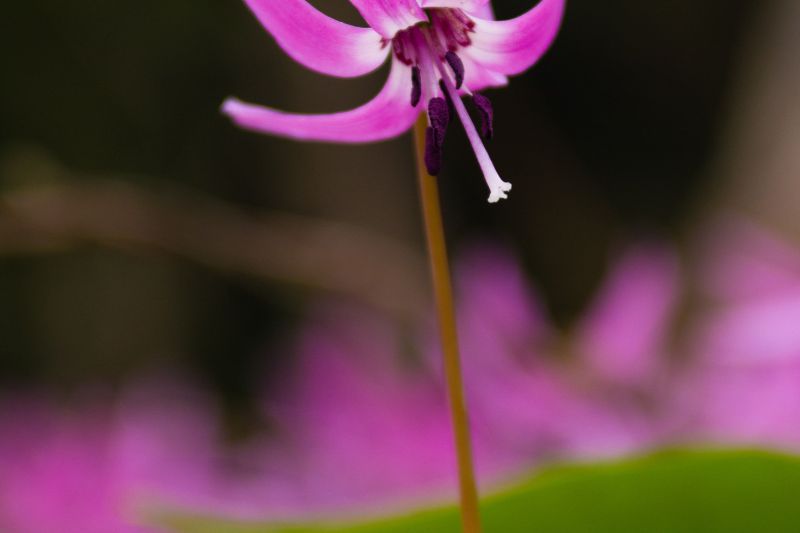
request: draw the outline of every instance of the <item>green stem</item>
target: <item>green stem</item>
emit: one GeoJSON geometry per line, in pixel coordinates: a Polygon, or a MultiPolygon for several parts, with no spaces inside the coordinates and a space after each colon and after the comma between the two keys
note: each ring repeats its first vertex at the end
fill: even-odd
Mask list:
{"type": "Polygon", "coordinates": [[[427,124],[426,116],[422,113],[415,127],[415,140],[421,201],[434,291],[438,317],[448,398],[453,429],[458,467],[462,524],[464,533],[479,533],[481,529],[479,512],[478,495],[476,487],[466,406],[460,360],[451,280],[436,178],[429,175],[424,163],[425,139],[427,124]]]}

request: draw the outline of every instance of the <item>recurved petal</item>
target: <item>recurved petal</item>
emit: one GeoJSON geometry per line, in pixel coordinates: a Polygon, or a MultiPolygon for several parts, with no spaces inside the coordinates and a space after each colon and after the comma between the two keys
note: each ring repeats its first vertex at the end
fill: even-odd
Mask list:
{"type": "Polygon", "coordinates": [[[228,99],[224,104],[222,110],[240,126],[260,132],[303,140],[351,143],[379,141],[394,137],[404,132],[412,125],[419,113],[419,107],[410,106],[410,97],[412,89],[410,68],[395,59],[388,79],[380,93],[365,105],[349,111],[327,114],[293,114],[242,102],[234,98],[228,99]]]}
{"type": "Polygon", "coordinates": [[[483,19],[475,16],[471,17],[476,23],[475,33],[472,38],[473,44],[469,49],[476,61],[488,68],[509,75],[519,74],[534,65],[548,49],[557,35],[563,15],[566,0],[541,0],[535,7],[517,18],[501,21],[483,19]]]}
{"type": "Polygon", "coordinates": [[[354,77],[370,72],[382,64],[388,53],[388,47],[383,45],[381,36],[371,28],[362,28],[343,23],[324,14],[303,0],[244,0],[262,24],[289,56],[310,69],[326,74],[341,77],[354,77]]]}
{"type": "MultiPolygon", "coordinates": [[[[400,31],[421,22],[428,21],[427,17],[417,0],[350,0],[369,25],[386,39],[391,39],[400,31]]],[[[268,2],[277,0],[264,0],[268,2]]]]}

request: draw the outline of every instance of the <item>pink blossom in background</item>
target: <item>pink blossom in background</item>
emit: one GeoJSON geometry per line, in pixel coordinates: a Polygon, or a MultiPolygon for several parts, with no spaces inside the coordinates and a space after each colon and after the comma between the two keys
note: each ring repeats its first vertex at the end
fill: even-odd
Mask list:
{"type": "MultiPolygon", "coordinates": [[[[315,320],[301,335],[294,376],[277,397],[265,405],[267,411],[284,429],[284,449],[262,457],[274,465],[283,465],[286,484],[292,487],[297,499],[296,513],[315,509],[325,511],[414,503],[450,494],[442,489],[452,486],[453,454],[447,409],[440,391],[431,376],[421,372],[412,347],[391,324],[361,311],[338,306],[319,311],[315,320]]],[[[490,465],[499,458],[487,455],[483,445],[478,441],[475,452],[490,465]]]]}
{"type": "Polygon", "coordinates": [[[364,75],[376,69],[391,55],[391,68],[387,82],[378,95],[359,108],[338,113],[313,115],[288,113],[230,98],[221,109],[240,126],[265,133],[303,140],[348,143],[372,142],[393,138],[409,130],[421,113],[427,112],[428,118],[425,159],[429,174],[438,175],[442,162],[441,153],[452,107],[464,127],[490,192],[489,203],[505,198],[512,185],[501,179],[484,145],[493,135],[494,110],[489,99],[477,91],[507,85],[509,76],[520,74],[536,64],[555,39],[564,11],[564,0],[542,0],[518,18],[502,21],[495,20],[489,0],[350,0],[370,27],[357,27],[332,19],[303,0],[244,0],[252,12],[287,54],[304,66],[327,75],[346,78],[364,75]],[[470,101],[481,120],[480,132],[473,123],[462,99],[470,101]]]}
{"type": "Polygon", "coordinates": [[[774,447],[800,453],[800,249],[748,221],[726,219],[719,222],[702,243],[705,251],[698,278],[708,298],[708,308],[693,325],[695,334],[690,337],[691,361],[674,390],[679,405],[678,410],[686,415],[684,430],[692,440],[774,447]]]}
{"type": "Polygon", "coordinates": [[[783,239],[778,235],[744,218],[726,216],[718,219],[701,234],[697,254],[699,258],[697,275],[702,293],[722,304],[737,302],[756,302],[787,290],[800,288],[800,247],[783,239]]]}
{"type": "MultiPolygon", "coordinates": [[[[646,419],[631,405],[606,401],[603,390],[580,382],[579,372],[572,368],[568,359],[557,353],[565,344],[560,333],[553,328],[540,301],[530,289],[517,263],[506,253],[490,247],[474,251],[462,261],[458,270],[460,337],[469,405],[475,433],[483,431],[496,450],[515,454],[517,467],[549,459],[599,457],[623,453],[643,446],[653,438],[646,419]]],[[[627,310],[614,308],[608,312],[623,313],[627,310]]],[[[429,358],[438,365],[439,358],[435,355],[429,358]]]]}
{"type": "MultiPolygon", "coordinates": [[[[199,390],[169,379],[138,383],[111,403],[106,395],[87,396],[69,406],[12,395],[0,401],[0,530],[19,532],[151,532],[134,524],[138,512],[156,505],[237,517],[279,519],[381,512],[452,497],[453,455],[447,410],[439,386],[439,359],[431,323],[415,331],[401,330],[387,319],[353,305],[333,302],[319,305],[299,331],[290,350],[294,364],[261,399],[268,430],[237,446],[223,445],[214,404],[199,390]]],[[[551,460],[586,460],[638,452],[661,446],[696,444],[765,446],[800,452],[800,307],[800,252],[761,229],[738,221],[717,226],[704,244],[697,277],[705,303],[683,328],[675,321],[687,271],[669,250],[652,244],[631,248],[618,258],[591,304],[567,336],[553,327],[541,302],[511,255],[494,247],[478,247],[463,257],[456,270],[461,343],[479,478],[485,489],[551,460]]]]}
{"type": "Polygon", "coordinates": [[[115,404],[103,393],[91,394],[74,402],[71,408],[51,399],[32,398],[32,394],[4,397],[0,403],[0,530],[16,533],[150,533],[158,530],[136,525],[140,507],[161,491],[176,497],[175,504],[191,497],[197,486],[208,487],[210,479],[210,454],[215,442],[212,435],[215,430],[214,411],[204,395],[171,381],[167,383],[147,383],[137,387],[115,404]]]}
{"type": "Polygon", "coordinates": [[[122,494],[125,489],[118,482],[115,472],[116,466],[110,456],[108,442],[110,437],[103,424],[97,423],[93,413],[60,417],[51,412],[50,407],[22,401],[5,403],[0,420],[2,427],[0,435],[0,530],[27,533],[50,531],[70,533],[82,531],[97,533],[108,531],[132,532],[147,531],[131,526],[122,516],[131,511],[126,505],[122,494]]]}
{"type": "MultiPolygon", "coordinates": [[[[585,314],[566,338],[552,327],[543,307],[514,260],[503,251],[490,247],[475,249],[460,261],[457,269],[459,326],[466,385],[480,481],[490,485],[520,471],[554,459],[588,459],[612,457],[662,446],[690,444],[745,444],[800,449],[798,416],[800,337],[780,300],[755,297],[740,306],[710,307],[687,328],[679,329],[676,320],[684,286],[677,256],[662,246],[646,245],[629,249],[619,257],[585,314]],[[732,350],[710,350],[709,340],[736,343],[737,349],[769,359],[783,353],[780,365],[728,366],[732,350]],[[768,330],[754,322],[746,329],[728,317],[767,313],[768,330]],[[749,407],[741,409],[730,395],[738,394],[749,407]]],[[[424,353],[416,354],[390,325],[363,312],[333,308],[320,315],[318,325],[305,334],[297,373],[298,385],[281,398],[295,407],[285,419],[295,437],[307,433],[293,442],[295,452],[311,441],[316,459],[326,465],[322,470],[309,469],[307,486],[323,493],[329,490],[343,507],[402,501],[408,487],[413,495],[447,493],[453,461],[446,411],[434,389],[441,380],[415,370],[419,360],[435,375],[440,361],[432,332],[419,343],[424,353]]],[[[766,233],[739,232],[734,225],[715,229],[719,246],[706,253],[705,263],[758,278],[768,271],[795,285],[800,278],[779,265],[795,264],[792,247],[765,246],[766,233]],[[748,275],[745,264],[756,261],[760,269],[748,275]],[[741,266],[731,257],[743,249],[741,266]]],[[[718,282],[723,273],[711,275],[718,282]]]]}
{"type": "Polygon", "coordinates": [[[653,386],[652,380],[663,374],[667,361],[667,344],[671,333],[670,329],[680,294],[680,275],[677,256],[662,247],[654,245],[644,245],[629,251],[622,256],[578,326],[578,350],[590,373],[601,379],[622,386],[653,386]]]}
{"type": "MultiPolygon", "coordinates": [[[[273,438],[268,451],[250,449],[251,468],[262,472],[263,490],[280,481],[284,504],[270,507],[282,517],[307,516],[309,512],[325,514],[404,507],[432,499],[449,499],[454,481],[454,453],[448,413],[440,387],[438,347],[432,327],[418,343],[412,343],[388,321],[361,310],[335,304],[320,310],[299,337],[296,369],[277,397],[266,403],[267,412],[284,430],[278,446],[273,438]]],[[[649,419],[630,401],[607,402],[601,392],[576,383],[567,364],[548,353],[557,337],[537,298],[529,291],[522,272],[508,254],[493,248],[480,248],[459,263],[459,309],[462,352],[478,474],[486,488],[546,460],[607,457],[633,451],[655,442],[649,419]]]]}

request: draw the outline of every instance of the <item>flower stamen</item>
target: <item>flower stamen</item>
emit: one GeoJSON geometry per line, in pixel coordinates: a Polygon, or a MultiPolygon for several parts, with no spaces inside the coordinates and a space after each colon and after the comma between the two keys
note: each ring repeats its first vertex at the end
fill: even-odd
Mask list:
{"type": "Polygon", "coordinates": [[[501,199],[507,199],[507,193],[513,187],[510,183],[503,181],[496,170],[479,134],[453,84],[444,68],[440,67],[442,79],[464,128],[482,171],[486,182],[490,190],[489,203],[495,203],[501,199]]]}
{"type": "Polygon", "coordinates": [[[493,117],[494,115],[492,103],[487,97],[481,94],[475,93],[472,98],[481,119],[481,134],[484,139],[488,140],[492,139],[494,135],[493,124],[493,117]]]}
{"type": "Polygon", "coordinates": [[[398,60],[411,67],[412,86],[411,103],[415,108],[423,98],[427,101],[428,126],[426,133],[424,161],[430,175],[438,175],[442,165],[442,148],[451,113],[455,112],[463,124],[468,138],[475,153],[490,191],[489,201],[494,202],[506,197],[511,185],[500,178],[480,138],[489,140],[493,135],[493,109],[490,100],[482,95],[472,93],[465,83],[466,72],[464,63],[456,52],[471,45],[470,33],[475,31],[475,23],[459,9],[429,9],[430,22],[414,26],[397,34],[393,40],[393,48],[398,60]],[[481,121],[479,134],[461,99],[461,94],[471,95],[481,121]]]}
{"type": "Polygon", "coordinates": [[[447,102],[441,97],[431,98],[428,109],[429,122],[436,135],[437,144],[441,146],[443,143],[447,128],[449,124],[450,116],[447,102]]]}
{"type": "Polygon", "coordinates": [[[442,159],[442,151],[447,128],[449,124],[450,116],[449,107],[444,98],[436,97],[429,100],[428,111],[428,121],[430,125],[426,132],[425,162],[429,174],[433,176],[438,175],[441,169],[442,159]]]}
{"type": "Polygon", "coordinates": [[[422,94],[421,77],[420,68],[415,65],[412,68],[412,82],[411,103],[412,107],[416,107],[419,103],[421,99],[422,94]]]}
{"type": "Polygon", "coordinates": [[[442,155],[442,146],[437,141],[438,135],[433,127],[426,128],[424,161],[427,171],[432,176],[438,176],[441,170],[443,156],[442,155]]]}
{"type": "Polygon", "coordinates": [[[453,71],[455,78],[455,83],[456,89],[460,89],[463,84],[465,72],[465,68],[461,60],[456,53],[452,51],[448,51],[445,55],[445,59],[453,71]]]}

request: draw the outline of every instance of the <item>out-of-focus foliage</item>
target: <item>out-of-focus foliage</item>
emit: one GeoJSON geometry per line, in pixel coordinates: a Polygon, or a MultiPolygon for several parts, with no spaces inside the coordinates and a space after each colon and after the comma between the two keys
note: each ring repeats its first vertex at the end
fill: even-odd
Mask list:
{"type": "MultiPolygon", "coordinates": [[[[483,525],[486,530],[507,533],[541,531],[552,533],[640,533],[726,533],[751,532],[794,533],[800,520],[800,509],[795,498],[800,488],[800,460],[794,457],[748,451],[730,452],[693,452],[667,452],[619,463],[551,468],[514,487],[488,496],[482,503],[483,525]]],[[[389,518],[353,525],[340,524],[288,525],[241,523],[180,515],[162,516],[161,521],[184,533],[402,533],[417,531],[444,533],[461,531],[457,508],[448,507],[419,511],[404,517],[389,518]]]]}

